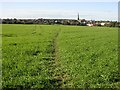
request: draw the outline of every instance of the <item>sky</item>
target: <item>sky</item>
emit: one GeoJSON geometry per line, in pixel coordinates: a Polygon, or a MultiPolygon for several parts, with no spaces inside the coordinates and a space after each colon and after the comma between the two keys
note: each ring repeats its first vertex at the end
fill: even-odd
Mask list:
{"type": "Polygon", "coordinates": [[[0,3],[1,8],[1,12],[2,12],[0,16],[1,16],[1,18],[22,18],[26,19],[30,18],[34,19],[43,18],[49,19],[47,18],[54,19],[77,19],[77,16],[79,12],[80,18],[80,19],[95,20],[102,20],[117,21],[118,19],[118,2],[113,1],[115,2],[110,1],[112,2],[77,2],[78,1],[74,2],[9,2],[5,1],[0,3]]]}

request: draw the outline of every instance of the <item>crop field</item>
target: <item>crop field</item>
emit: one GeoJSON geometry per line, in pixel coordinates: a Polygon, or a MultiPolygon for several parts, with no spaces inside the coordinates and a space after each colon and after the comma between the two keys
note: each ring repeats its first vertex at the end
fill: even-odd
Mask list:
{"type": "Polygon", "coordinates": [[[55,25],[40,25],[28,24],[30,25],[22,24],[3,24],[2,27],[2,87],[5,88],[61,88],[120,88],[120,79],[118,69],[118,30],[117,28],[99,27],[73,26],[55,25]]]}

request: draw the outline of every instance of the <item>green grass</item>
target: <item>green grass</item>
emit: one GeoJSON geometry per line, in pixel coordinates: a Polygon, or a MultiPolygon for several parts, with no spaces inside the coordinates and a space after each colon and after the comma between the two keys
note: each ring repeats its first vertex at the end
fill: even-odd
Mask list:
{"type": "Polygon", "coordinates": [[[94,27],[69,26],[57,25],[26,25],[14,24],[10,25],[5,24],[7,25],[2,25],[3,30],[2,31],[2,55],[3,59],[2,60],[2,71],[3,75],[2,80],[2,84],[3,88],[12,87],[12,88],[16,87],[27,88],[45,88],[62,87],[89,88],[119,88],[120,86],[120,82],[118,70],[118,53],[117,49],[118,45],[118,28],[94,27]]]}
{"type": "Polygon", "coordinates": [[[117,30],[116,28],[112,28],[94,27],[64,27],[64,29],[60,35],[59,40],[59,53],[60,61],[64,67],[64,68],[69,76],[68,81],[66,86],[68,87],[68,85],[72,86],[73,87],[84,87],[88,88],[89,87],[95,88],[102,87],[100,88],[113,87],[117,87],[111,84],[115,83],[119,81],[118,69],[117,48],[118,47],[117,40],[117,30]]]}

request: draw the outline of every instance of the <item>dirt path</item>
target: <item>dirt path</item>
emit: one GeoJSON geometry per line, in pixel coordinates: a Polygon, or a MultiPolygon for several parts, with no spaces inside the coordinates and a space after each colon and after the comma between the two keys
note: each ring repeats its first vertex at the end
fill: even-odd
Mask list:
{"type": "Polygon", "coordinates": [[[61,29],[59,29],[55,34],[55,35],[52,42],[52,54],[53,60],[51,66],[53,71],[52,72],[52,76],[56,82],[54,84],[55,87],[58,88],[62,88],[62,86],[64,82],[64,71],[61,64],[60,64],[59,60],[58,47],[58,43],[57,45],[59,34],[61,33],[61,29]]]}
{"type": "Polygon", "coordinates": [[[64,69],[59,60],[60,60],[58,49],[58,45],[59,39],[58,39],[61,32],[61,30],[59,27],[58,31],[57,29],[52,40],[48,46],[47,50],[45,51],[51,55],[51,56],[43,58],[43,59],[47,60],[49,64],[46,65],[46,67],[47,67],[49,71],[50,79],[48,81],[47,87],[54,88],[63,88],[65,83],[66,83],[67,79],[66,80],[67,75],[64,69]]]}
{"type": "Polygon", "coordinates": [[[54,58],[52,66],[53,68],[53,74],[52,74],[54,78],[57,82],[56,83],[56,87],[58,88],[62,87],[63,80],[63,76],[62,76],[61,72],[60,68],[61,70],[61,65],[58,60],[59,59],[58,54],[58,49],[57,42],[59,35],[61,31],[61,29],[59,29],[56,33],[53,39],[53,43],[52,41],[53,46],[52,49],[53,47],[52,57],[54,58]]]}

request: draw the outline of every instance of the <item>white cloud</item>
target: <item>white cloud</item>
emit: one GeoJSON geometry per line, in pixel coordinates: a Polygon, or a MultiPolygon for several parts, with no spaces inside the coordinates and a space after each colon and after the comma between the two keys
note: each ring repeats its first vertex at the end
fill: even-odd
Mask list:
{"type": "Polygon", "coordinates": [[[120,0],[1,0],[0,2],[118,2],[120,0]]]}
{"type": "Polygon", "coordinates": [[[60,18],[59,17],[61,18],[64,17],[62,18],[67,17],[74,14],[71,14],[76,12],[72,11],[73,12],[69,11],[57,10],[52,10],[46,9],[42,10],[44,9],[41,10],[37,9],[33,10],[35,9],[23,9],[25,10],[21,9],[6,9],[5,11],[5,9],[1,12],[3,13],[2,18],[10,17],[25,18],[37,18],[41,17],[46,18],[54,18],[52,17],[56,18],[60,18]]]}
{"type": "Polygon", "coordinates": [[[97,20],[117,20],[118,15],[116,11],[116,13],[111,11],[99,11],[91,10],[87,11],[86,9],[86,11],[78,10],[74,10],[70,9],[72,10],[68,9],[69,10],[65,9],[67,10],[59,9],[60,10],[52,9],[40,9],[42,10],[38,9],[33,9],[29,8],[21,9],[15,8],[17,9],[6,9],[2,10],[2,18],[66,18],[77,19],[77,14],[79,11],[80,17],[80,18],[97,20]]]}

